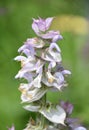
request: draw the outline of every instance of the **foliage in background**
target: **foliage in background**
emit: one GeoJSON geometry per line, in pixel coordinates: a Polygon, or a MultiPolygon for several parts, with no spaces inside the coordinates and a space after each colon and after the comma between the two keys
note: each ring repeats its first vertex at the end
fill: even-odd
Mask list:
{"type": "MultiPolygon", "coordinates": [[[[79,16],[88,17],[88,10],[87,6],[89,5],[88,1],[81,0],[81,2],[76,0],[75,1],[69,0],[48,0],[36,0],[38,1],[32,0],[28,1],[28,0],[24,1],[12,0],[14,1],[8,0],[4,0],[6,1],[1,0],[3,1],[0,1],[0,59],[1,57],[0,64],[0,74],[1,72],[0,79],[0,112],[0,129],[2,130],[6,130],[6,126],[10,126],[13,122],[16,126],[16,130],[23,129],[30,115],[24,111],[19,103],[20,101],[19,96],[20,98],[20,94],[17,90],[18,84],[19,83],[14,80],[14,76],[16,73],[19,67],[13,60],[13,58],[17,55],[16,52],[19,47],[20,47],[27,37],[29,37],[28,38],[34,34],[30,28],[31,23],[32,21],[32,17],[36,17],[41,16],[41,17],[54,16],[58,16],[65,14],[70,15],[70,14],[79,16]]],[[[67,32],[63,31],[62,34],[64,36],[64,40],[61,41],[60,46],[63,51],[64,51],[62,55],[63,57],[64,62],[63,64],[69,66],[66,68],[71,68],[72,73],[72,77],[69,80],[69,89],[67,90],[62,94],[58,94],[53,98],[52,94],[49,93],[48,96],[49,97],[51,101],[56,102],[57,99],[61,98],[65,100],[66,99],[72,102],[75,106],[75,111],[74,116],[76,116],[83,120],[87,126],[88,124],[89,126],[89,116],[88,118],[89,112],[88,90],[89,84],[88,80],[89,74],[89,43],[88,34],[86,35],[76,34],[72,32],[67,32]]],[[[59,24],[60,22],[58,19],[56,24],[59,24]]],[[[70,27],[70,25],[67,26],[70,27]]]]}

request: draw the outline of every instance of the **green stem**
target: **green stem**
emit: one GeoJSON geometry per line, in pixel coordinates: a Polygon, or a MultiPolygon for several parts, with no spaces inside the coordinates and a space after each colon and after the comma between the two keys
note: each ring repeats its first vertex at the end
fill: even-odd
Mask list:
{"type": "MultiPolygon", "coordinates": [[[[41,113],[41,123],[43,129],[45,126],[45,118],[41,113]]],[[[43,106],[47,105],[46,104],[46,94],[42,97],[41,101],[43,106]]]]}

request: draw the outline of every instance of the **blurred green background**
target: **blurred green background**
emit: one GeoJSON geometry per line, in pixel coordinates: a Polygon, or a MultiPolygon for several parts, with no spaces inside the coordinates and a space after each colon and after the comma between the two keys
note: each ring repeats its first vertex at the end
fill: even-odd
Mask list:
{"type": "Polygon", "coordinates": [[[0,0],[0,130],[5,130],[13,124],[15,125],[16,129],[17,130],[21,130],[25,128],[26,124],[28,121],[30,116],[33,116],[33,114],[24,110],[22,107],[20,98],[20,92],[18,91],[19,81],[14,79],[14,77],[18,71],[20,67],[18,63],[16,63],[13,59],[18,55],[17,50],[23,43],[27,38],[35,36],[35,35],[31,28],[32,20],[33,17],[36,18],[39,16],[44,18],[48,17],[52,17],[55,16],[55,18],[51,27],[53,29],[59,29],[64,38],[63,40],[58,42],[59,45],[62,51],[63,63],[66,69],[67,69],[71,70],[72,74],[71,76],[67,78],[68,84],[69,84],[67,88],[62,92],[57,94],[55,93],[53,97],[53,93],[48,93],[48,99],[52,101],[52,102],[56,102],[59,100],[67,100],[73,103],[75,110],[74,108],[73,115],[74,117],[78,117],[83,122],[85,126],[89,127],[89,70],[89,20],[88,22],[89,14],[89,0],[73,0],[18,0],[0,0]]]}

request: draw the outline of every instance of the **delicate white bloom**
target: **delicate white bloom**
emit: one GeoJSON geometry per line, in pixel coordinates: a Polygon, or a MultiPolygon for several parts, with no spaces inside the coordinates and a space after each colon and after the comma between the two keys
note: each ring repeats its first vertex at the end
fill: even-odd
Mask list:
{"type": "Polygon", "coordinates": [[[15,60],[20,61],[21,61],[21,67],[27,66],[29,64],[30,67],[33,67],[34,64],[36,64],[36,58],[33,56],[26,57],[24,56],[17,56],[15,59],[15,60]]]}
{"type": "Polygon", "coordinates": [[[49,49],[50,51],[59,52],[60,54],[61,51],[58,45],[57,44],[53,42],[52,44],[51,42],[49,49]],[[54,49],[54,50],[53,51],[53,49],[54,49]]]}
{"type": "Polygon", "coordinates": [[[61,40],[62,38],[62,36],[61,36],[59,31],[53,31],[55,30],[48,31],[49,28],[52,22],[53,18],[49,18],[45,19],[40,18],[38,19],[33,19],[33,21],[32,28],[37,35],[43,39],[52,40],[52,42],[56,42],[57,40],[61,40]]]}
{"type": "Polygon", "coordinates": [[[51,69],[55,67],[56,66],[56,62],[52,61],[53,62],[50,62],[48,66],[48,70],[51,71],[51,69]]]}
{"type": "Polygon", "coordinates": [[[39,36],[44,39],[52,39],[52,42],[55,42],[64,38],[61,36],[59,31],[49,31],[44,34],[45,33],[41,33],[39,36]]]}
{"type": "Polygon", "coordinates": [[[47,91],[47,89],[45,88],[40,88],[42,89],[36,88],[33,86],[28,85],[26,84],[22,84],[19,88],[19,89],[22,93],[21,98],[22,102],[29,102],[29,103],[39,100],[47,91]]]}
{"type": "Polygon", "coordinates": [[[20,61],[24,61],[24,62],[28,59],[24,56],[20,56],[22,55],[15,57],[14,60],[20,61]]]}
{"type": "Polygon", "coordinates": [[[40,113],[44,115],[48,120],[54,123],[65,125],[64,123],[65,117],[66,119],[66,114],[64,110],[64,109],[57,105],[56,107],[50,106],[49,108],[45,107],[43,107],[40,111],[40,113]]]}
{"type": "Polygon", "coordinates": [[[50,26],[53,19],[51,16],[50,18],[44,19],[41,18],[37,19],[33,19],[32,29],[33,29],[35,33],[39,36],[41,33],[42,32],[44,32],[48,30],[50,26]]]}
{"type": "Polygon", "coordinates": [[[32,85],[37,88],[41,88],[41,82],[42,74],[40,74],[33,80],[32,85]]]}
{"type": "Polygon", "coordinates": [[[57,44],[55,43],[51,43],[50,47],[45,50],[45,52],[43,52],[41,57],[45,60],[47,61],[54,62],[61,62],[62,58],[61,57],[60,50],[57,44]]]}
{"type": "Polygon", "coordinates": [[[49,71],[45,73],[47,74],[43,76],[42,81],[44,84],[50,87],[54,87],[58,89],[59,90],[61,90],[61,87],[66,85],[65,82],[64,77],[61,72],[57,72],[52,75],[51,72],[50,73],[49,71]]]}
{"type": "Polygon", "coordinates": [[[63,70],[61,71],[63,75],[70,75],[72,73],[68,70],[63,70]]]}
{"type": "Polygon", "coordinates": [[[36,71],[37,74],[39,71],[39,74],[41,70],[43,65],[41,64],[43,64],[40,60],[36,61],[36,59],[32,59],[28,58],[27,59],[26,61],[22,61],[22,65],[23,67],[22,68],[15,77],[16,78],[23,78],[26,73],[31,73],[35,71],[36,71]]]}
{"type": "Polygon", "coordinates": [[[25,42],[23,46],[21,46],[18,50],[18,52],[24,53],[27,57],[30,56],[34,56],[36,53],[35,49],[37,48],[41,48],[44,47],[45,43],[44,41],[39,38],[28,38],[26,42],[25,42]]]}
{"type": "MultiPolygon", "coordinates": [[[[25,45],[28,45],[29,48],[29,44],[30,45],[35,48],[42,48],[45,44],[45,42],[39,38],[35,37],[36,38],[31,38],[27,39],[27,42],[26,40],[25,45]]],[[[29,49],[28,47],[27,49],[29,49]]]]}

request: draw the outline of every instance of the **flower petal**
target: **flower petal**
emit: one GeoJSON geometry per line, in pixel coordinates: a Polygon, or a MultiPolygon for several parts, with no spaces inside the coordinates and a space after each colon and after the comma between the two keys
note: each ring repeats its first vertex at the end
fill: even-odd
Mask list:
{"type": "Polygon", "coordinates": [[[70,75],[72,73],[68,70],[63,70],[62,73],[64,75],[70,75]]]}
{"type": "Polygon", "coordinates": [[[24,109],[29,110],[27,111],[38,112],[41,106],[39,105],[30,105],[32,104],[24,106],[24,109]]]}
{"type": "Polygon", "coordinates": [[[81,126],[78,127],[73,130],[87,130],[87,129],[81,126]]]}
{"type": "Polygon", "coordinates": [[[53,18],[54,17],[50,17],[45,20],[46,26],[47,31],[48,30],[52,22],[53,18]]]}
{"type": "Polygon", "coordinates": [[[47,91],[48,90],[44,88],[38,89],[40,88],[33,88],[32,90],[32,88],[28,90],[28,89],[23,87],[22,91],[20,87],[20,90],[22,93],[21,97],[22,103],[25,102],[29,102],[29,103],[39,100],[47,91]]]}
{"type": "Polygon", "coordinates": [[[52,51],[53,51],[54,48],[55,50],[56,51],[60,53],[61,51],[59,47],[56,43],[52,42],[50,45],[49,50],[52,51]]]}
{"type": "Polygon", "coordinates": [[[35,71],[36,71],[37,74],[38,72],[41,73],[43,65],[43,64],[39,59],[38,61],[33,57],[29,57],[24,61],[25,60],[21,61],[22,68],[15,77],[16,78],[24,78],[26,72],[27,73],[31,73],[35,71]]]}
{"type": "Polygon", "coordinates": [[[39,74],[33,81],[32,83],[34,87],[39,88],[41,88],[41,82],[42,74],[39,74]]]}
{"type": "Polygon", "coordinates": [[[35,19],[33,19],[32,28],[37,35],[39,34],[39,28],[37,24],[35,19]]]}
{"type": "Polygon", "coordinates": [[[24,56],[18,56],[14,58],[14,60],[21,61],[25,61],[27,58],[24,56]]]}
{"type": "Polygon", "coordinates": [[[56,62],[52,61],[53,62],[50,62],[48,66],[48,70],[51,71],[51,69],[55,67],[56,66],[56,62]]]}
{"type": "Polygon", "coordinates": [[[44,115],[48,120],[54,123],[60,124],[64,125],[64,121],[66,117],[66,113],[65,113],[64,109],[63,109],[59,106],[57,104],[57,106],[53,108],[53,106],[50,106],[50,108],[44,107],[40,110],[40,113],[44,115]]]}
{"type": "Polygon", "coordinates": [[[71,103],[67,102],[61,101],[61,107],[65,110],[67,114],[71,114],[73,110],[73,105],[71,103]]]}
{"type": "Polygon", "coordinates": [[[59,90],[61,90],[61,87],[64,86],[65,86],[65,81],[63,76],[62,73],[58,72],[57,72],[52,75],[51,72],[46,72],[46,73],[42,78],[42,82],[46,85],[50,87],[53,87],[59,90]]]}
{"type": "Polygon", "coordinates": [[[39,17],[39,19],[33,19],[32,28],[37,35],[39,36],[41,32],[44,32],[48,30],[50,26],[53,19],[54,18],[49,17],[51,18],[43,19],[39,17]]]}
{"type": "Polygon", "coordinates": [[[41,58],[42,56],[42,59],[49,61],[50,61],[53,62],[51,61],[56,62],[61,62],[62,58],[61,57],[60,51],[61,51],[57,44],[55,43],[51,43],[49,47],[49,48],[46,49],[44,53],[43,51],[41,58]]]}
{"type": "Polygon", "coordinates": [[[44,39],[51,39],[53,43],[54,42],[55,42],[62,39],[63,38],[60,34],[59,31],[49,31],[44,34],[43,33],[39,34],[40,37],[44,39]]]}

